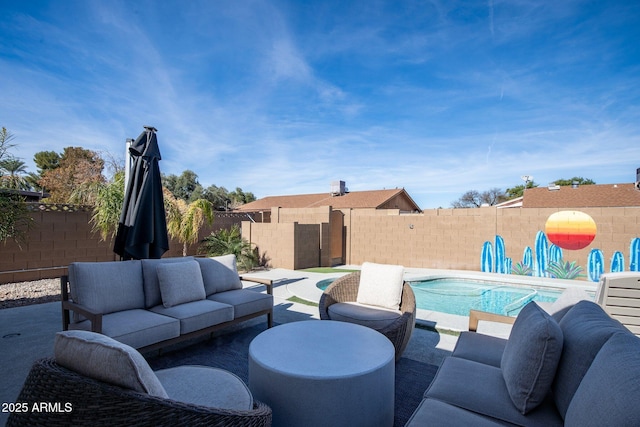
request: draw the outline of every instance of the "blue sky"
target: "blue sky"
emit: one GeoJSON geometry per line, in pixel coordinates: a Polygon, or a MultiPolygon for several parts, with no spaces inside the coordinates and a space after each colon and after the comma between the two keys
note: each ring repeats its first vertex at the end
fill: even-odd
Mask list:
{"type": "Polygon", "coordinates": [[[260,1],[231,1],[3,0],[0,4],[0,123],[16,136],[17,155],[35,173],[34,153],[77,145],[123,159],[125,138],[138,136],[145,125],[155,125],[162,154],[161,171],[178,175],[187,168],[197,173],[200,183],[253,192],[257,196],[329,192],[331,181],[344,180],[351,191],[404,187],[422,208],[448,207],[467,190],[503,189],[522,184],[521,175],[530,175],[542,186],[556,179],[583,176],[600,184],[633,182],[640,160],[640,3],[636,1],[515,0],[463,1],[260,1]]]}

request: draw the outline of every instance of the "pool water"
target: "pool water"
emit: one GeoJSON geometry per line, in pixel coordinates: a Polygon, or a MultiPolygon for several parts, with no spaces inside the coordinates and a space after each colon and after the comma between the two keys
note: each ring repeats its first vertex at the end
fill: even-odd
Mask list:
{"type": "MultiPolygon", "coordinates": [[[[531,301],[544,302],[554,302],[562,292],[558,290],[536,288],[528,286],[520,286],[490,282],[485,282],[477,280],[444,278],[410,283],[416,297],[416,305],[418,309],[428,310],[464,316],[468,316],[470,309],[479,310],[499,314],[513,316],[517,315],[524,306],[531,301]]],[[[317,287],[323,290],[336,279],[326,279],[317,283],[317,287]]]]}

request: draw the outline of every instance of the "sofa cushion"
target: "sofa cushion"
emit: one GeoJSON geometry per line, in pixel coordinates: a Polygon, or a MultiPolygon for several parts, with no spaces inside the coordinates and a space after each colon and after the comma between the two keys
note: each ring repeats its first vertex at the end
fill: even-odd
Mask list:
{"type": "MultiPolygon", "coordinates": [[[[141,348],[162,341],[178,337],[180,334],[180,323],[177,319],[141,309],[135,309],[111,313],[103,316],[102,321],[102,333],[118,341],[135,348],[141,348]]],[[[90,321],[87,320],[70,324],[70,329],[91,331],[91,326],[90,321]]]]}
{"type": "Polygon", "coordinates": [[[549,393],[561,355],[563,343],[562,331],[556,321],[534,302],[530,302],[521,311],[515,321],[510,335],[505,347],[501,361],[501,367],[506,386],[512,401],[521,412],[526,414],[541,403],[549,393]]]}
{"type": "Polygon", "coordinates": [[[180,257],[157,259],[141,259],[144,288],[145,307],[150,308],[160,304],[162,304],[161,294],[156,269],[158,265],[166,263],[183,262],[194,260],[194,258],[190,256],[188,257],[180,257]]]}
{"type": "Polygon", "coordinates": [[[273,306],[273,297],[274,296],[246,289],[236,289],[212,294],[207,299],[230,305],[234,307],[234,318],[238,318],[253,314],[257,312],[268,310],[272,310],[273,306]]]}
{"type": "Polygon", "coordinates": [[[640,405],[638,405],[638,396],[640,396],[640,338],[625,332],[615,334],[604,344],[586,373],[572,399],[566,414],[565,421],[566,426],[606,425],[611,426],[635,426],[640,425],[640,405]]]}
{"type": "Polygon", "coordinates": [[[363,304],[377,306],[394,310],[398,310],[401,300],[403,282],[404,266],[396,265],[377,264],[368,262],[363,262],[361,269],[358,292],[356,302],[363,304]]]}
{"type": "Polygon", "coordinates": [[[200,265],[206,293],[207,297],[217,292],[222,292],[230,290],[241,289],[242,285],[237,270],[235,255],[231,254],[222,256],[206,258],[195,258],[200,265]]]}
{"type": "Polygon", "coordinates": [[[485,417],[470,411],[433,399],[423,399],[408,421],[405,427],[422,427],[427,426],[450,427],[470,426],[477,427],[493,427],[504,426],[504,424],[496,421],[491,418],[485,417]]]}
{"type": "Polygon", "coordinates": [[[71,297],[74,301],[96,312],[105,314],[130,309],[144,308],[144,291],[142,277],[141,263],[138,259],[133,261],[105,262],[77,262],[69,265],[69,278],[71,297]]]}
{"type": "Polygon", "coordinates": [[[206,366],[181,366],[160,370],[155,373],[166,391],[170,399],[186,403],[209,407],[233,410],[251,410],[253,406],[253,399],[250,391],[243,381],[232,373],[219,369],[206,366]]]}
{"type": "Polygon", "coordinates": [[[168,397],[162,385],[140,353],[130,347],[104,335],[86,331],[65,331],[56,333],[54,344],[54,352],[56,363],[90,378],[125,388],[159,397],[168,397]]]}
{"type": "Polygon", "coordinates": [[[564,418],[570,403],[584,376],[603,344],[615,333],[627,330],[619,322],[613,319],[598,305],[589,301],[580,301],[564,315],[558,326],[562,329],[564,342],[562,353],[552,388],[555,403],[560,413],[564,418]]]}
{"type": "Polygon", "coordinates": [[[452,356],[458,357],[494,366],[500,368],[502,357],[507,340],[496,337],[474,332],[463,331],[458,338],[452,356]]]}
{"type": "Polygon", "coordinates": [[[434,379],[425,393],[424,397],[441,401],[479,414],[497,419],[504,423],[508,423],[522,426],[535,425],[549,427],[562,425],[562,420],[551,399],[546,399],[541,405],[524,415],[513,405],[500,368],[473,361],[455,357],[448,357],[443,361],[434,379]]]}
{"type": "Polygon", "coordinates": [[[331,304],[328,308],[329,317],[333,320],[342,321],[358,324],[379,330],[384,328],[395,322],[403,314],[398,310],[392,310],[380,307],[374,307],[358,303],[349,302],[331,304]]]}
{"type": "Polygon", "coordinates": [[[201,300],[182,304],[168,308],[161,305],[149,309],[158,314],[175,318],[180,321],[180,334],[182,335],[233,320],[234,316],[234,310],[232,306],[209,300],[201,300]]]}
{"type": "Polygon", "coordinates": [[[184,303],[206,299],[204,286],[199,264],[195,261],[187,261],[179,263],[168,263],[160,264],[156,267],[163,305],[167,308],[184,303]]]}

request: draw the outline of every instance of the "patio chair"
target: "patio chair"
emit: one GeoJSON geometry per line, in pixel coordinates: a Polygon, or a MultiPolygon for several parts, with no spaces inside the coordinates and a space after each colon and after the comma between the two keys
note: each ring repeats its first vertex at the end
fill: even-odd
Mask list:
{"type": "Polygon", "coordinates": [[[28,410],[10,413],[7,426],[57,426],[80,425],[103,426],[124,425],[179,426],[207,425],[216,426],[271,426],[272,415],[270,407],[253,399],[247,386],[236,376],[224,370],[201,366],[181,366],[154,372],[135,349],[103,335],[85,331],[67,331],[56,334],[55,359],[42,359],[35,362],[17,400],[28,410]]]}
{"type": "Polygon", "coordinates": [[[386,267],[380,264],[364,263],[362,267],[362,272],[355,272],[342,277],[334,281],[323,293],[319,302],[320,319],[325,320],[337,320],[360,324],[374,329],[386,336],[393,343],[395,350],[395,361],[399,360],[407,345],[415,326],[416,312],[416,303],[413,291],[407,282],[402,281],[401,274],[399,285],[401,289],[399,306],[394,309],[360,302],[359,294],[362,274],[367,275],[368,266],[380,271],[386,267]]]}
{"type": "Polygon", "coordinates": [[[640,337],[640,272],[618,272],[616,273],[608,273],[601,275],[596,295],[596,301],[610,316],[619,321],[633,333],[640,337]]]}

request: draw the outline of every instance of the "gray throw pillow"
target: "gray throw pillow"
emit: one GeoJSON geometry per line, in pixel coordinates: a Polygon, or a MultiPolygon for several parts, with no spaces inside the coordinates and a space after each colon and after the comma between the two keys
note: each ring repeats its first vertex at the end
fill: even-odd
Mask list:
{"type": "Polygon", "coordinates": [[[242,289],[242,285],[237,270],[235,254],[206,258],[195,258],[200,265],[204,283],[206,294],[208,296],[218,292],[222,292],[230,290],[242,289]]]}
{"type": "Polygon", "coordinates": [[[557,322],[534,302],[530,302],[522,309],[515,322],[504,350],[501,362],[502,373],[510,396],[514,404],[522,414],[526,414],[543,402],[550,390],[562,352],[563,340],[562,332],[557,322]]]}
{"type": "Polygon", "coordinates": [[[196,261],[159,264],[156,269],[158,277],[163,305],[164,307],[168,308],[184,303],[206,299],[204,285],[199,265],[196,261]]]}
{"type": "Polygon", "coordinates": [[[90,378],[107,383],[154,396],[168,398],[167,393],[156,376],[140,353],[131,347],[104,335],[86,331],[70,331],[58,332],[55,337],[54,348],[54,355],[56,363],[68,369],[90,378]]]}

